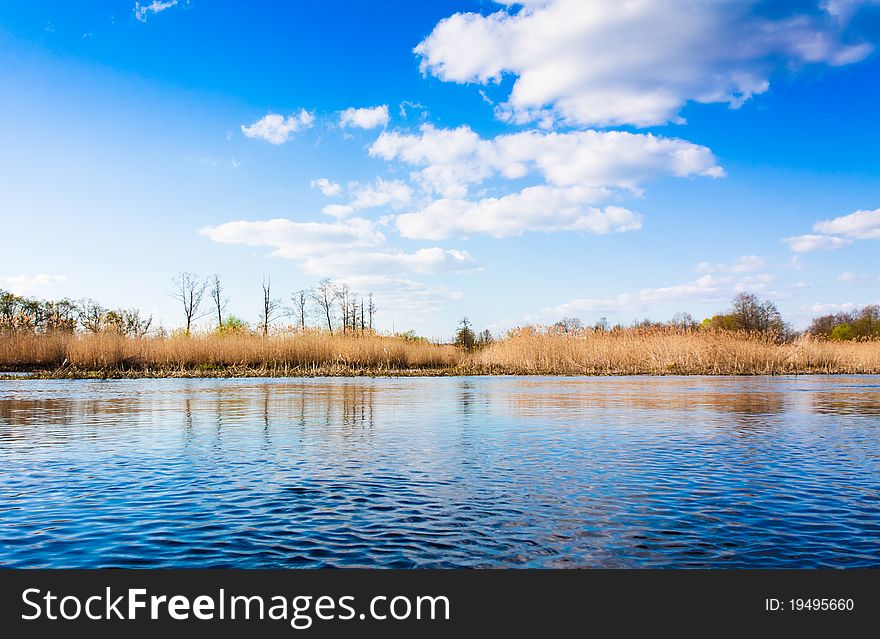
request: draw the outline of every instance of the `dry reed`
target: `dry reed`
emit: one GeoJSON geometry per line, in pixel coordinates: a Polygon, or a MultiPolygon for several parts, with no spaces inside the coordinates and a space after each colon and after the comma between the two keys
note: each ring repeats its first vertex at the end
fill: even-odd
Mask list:
{"type": "Polygon", "coordinates": [[[266,337],[244,334],[134,339],[112,334],[77,335],[60,333],[47,335],[11,334],[0,335],[0,371],[41,371],[45,375],[61,377],[106,376],[352,375],[444,374],[655,375],[682,374],[730,375],[833,373],[880,373],[880,342],[824,342],[807,336],[783,345],[768,338],[721,331],[695,332],[664,328],[582,333],[578,335],[551,334],[535,329],[523,329],[472,353],[452,346],[378,335],[332,335],[314,330],[266,337]]]}
{"type": "Polygon", "coordinates": [[[656,375],[758,375],[832,373],[880,373],[880,342],[843,342],[821,341],[805,336],[790,343],[780,344],[770,337],[725,331],[690,331],[671,328],[653,328],[600,332],[589,332],[580,335],[548,334],[532,329],[519,329],[504,340],[492,344],[475,355],[473,365],[483,371],[513,374],[629,375],[639,374],[656,375]]]}

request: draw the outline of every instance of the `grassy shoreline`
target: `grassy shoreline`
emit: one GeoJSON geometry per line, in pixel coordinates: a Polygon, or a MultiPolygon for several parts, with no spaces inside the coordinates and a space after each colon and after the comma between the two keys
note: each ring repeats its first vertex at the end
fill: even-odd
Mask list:
{"type": "Polygon", "coordinates": [[[513,331],[506,337],[475,350],[401,337],[370,334],[333,335],[317,331],[286,333],[265,337],[250,334],[133,338],[112,334],[0,335],[0,371],[32,373],[25,377],[42,379],[204,377],[335,377],[348,376],[395,377],[472,375],[762,375],[823,374],[880,374],[880,341],[827,341],[806,336],[787,343],[779,343],[770,336],[727,331],[693,331],[663,328],[561,333],[527,327],[513,331]]]}
{"type": "Polygon", "coordinates": [[[380,378],[501,377],[666,377],[684,376],[737,377],[819,376],[880,375],[880,371],[863,372],[814,370],[804,371],[733,373],[670,372],[666,373],[646,372],[558,373],[527,373],[504,371],[483,371],[468,369],[406,370],[336,370],[322,369],[315,372],[291,370],[283,374],[261,369],[228,369],[219,371],[177,370],[154,371],[144,370],[120,370],[100,371],[72,370],[58,371],[51,370],[17,371],[12,374],[0,373],[0,381],[81,380],[191,379],[253,379],[380,378]]]}

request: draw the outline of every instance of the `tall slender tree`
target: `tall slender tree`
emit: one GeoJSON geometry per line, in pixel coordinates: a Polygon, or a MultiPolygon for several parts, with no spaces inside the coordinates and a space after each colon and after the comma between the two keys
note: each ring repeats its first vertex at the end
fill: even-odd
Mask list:
{"type": "Polygon", "coordinates": [[[336,296],[338,299],[340,304],[343,323],[343,333],[345,333],[349,325],[349,297],[350,291],[347,283],[343,283],[338,286],[336,296]]]}
{"type": "Polygon", "coordinates": [[[324,278],[318,284],[313,292],[313,298],[320,309],[322,314],[326,320],[328,330],[332,335],[333,331],[332,320],[333,309],[337,295],[337,289],[334,283],[328,278],[324,278]]]}
{"type": "Polygon", "coordinates": [[[223,297],[223,289],[220,277],[215,273],[212,278],[210,293],[217,315],[217,325],[219,329],[223,324],[223,319],[222,314],[228,303],[228,298],[223,297]]]}
{"type": "Polygon", "coordinates": [[[262,332],[264,337],[268,335],[269,327],[273,321],[277,319],[282,308],[281,300],[276,298],[272,298],[271,293],[271,278],[264,276],[262,282],[263,302],[263,306],[260,318],[262,326],[262,332]]]}
{"type": "Polygon", "coordinates": [[[375,312],[377,310],[374,302],[373,293],[369,291],[368,296],[368,304],[367,308],[369,320],[369,329],[372,330],[374,329],[373,321],[375,312]]]}
{"type": "Polygon", "coordinates": [[[293,293],[291,297],[294,304],[293,309],[301,330],[305,330],[306,322],[307,303],[309,296],[309,291],[304,288],[293,293]]]}
{"type": "Polygon", "coordinates": [[[184,271],[172,278],[176,290],[171,295],[182,304],[186,322],[185,327],[186,335],[190,335],[191,331],[192,323],[198,316],[199,309],[208,283],[206,280],[201,280],[196,274],[184,271]]]}

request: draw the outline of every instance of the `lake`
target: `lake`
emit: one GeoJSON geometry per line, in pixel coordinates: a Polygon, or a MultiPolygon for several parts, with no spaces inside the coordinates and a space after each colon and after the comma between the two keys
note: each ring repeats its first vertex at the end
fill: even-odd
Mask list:
{"type": "Polygon", "coordinates": [[[8,567],[757,567],[880,567],[880,376],[803,377],[638,377],[596,378],[507,377],[0,381],[0,565],[8,567]]]}

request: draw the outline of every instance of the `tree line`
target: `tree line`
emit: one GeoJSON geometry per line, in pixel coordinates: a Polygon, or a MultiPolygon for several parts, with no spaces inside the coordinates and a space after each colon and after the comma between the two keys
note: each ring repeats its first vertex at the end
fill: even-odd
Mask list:
{"type": "Polygon", "coordinates": [[[819,316],[813,320],[808,330],[812,334],[834,340],[850,340],[880,338],[880,305],[869,305],[860,309],[819,316]]]}
{"type": "MultiPolygon", "coordinates": [[[[135,338],[145,337],[152,329],[158,334],[164,334],[164,328],[154,329],[153,315],[146,315],[136,308],[107,308],[91,298],[51,300],[41,300],[0,290],[0,331],[45,334],[56,332],[113,333],[135,338]]],[[[262,298],[257,329],[263,336],[268,335],[273,324],[285,318],[292,318],[296,327],[302,330],[312,326],[343,333],[373,331],[377,308],[372,291],[362,296],[348,285],[323,278],[315,287],[291,292],[288,303],[276,296],[270,277],[264,277],[261,284],[262,298]]],[[[182,314],[182,334],[190,335],[196,322],[210,316],[214,321],[218,332],[242,332],[251,329],[246,322],[226,312],[229,301],[220,275],[203,278],[192,272],[181,272],[172,278],[173,289],[170,296],[179,303],[182,314]]]]}
{"type": "MultiPolygon", "coordinates": [[[[647,319],[633,322],[629,327],[643,329],[668,327],[689,331],[712,329],[739,332],[758,333],[775,337],[779,341],[790,341],[801,335],[785,322],[775,303],[769,300],[762,300],[752,293],[742,292],[734,297],[729,310],[698,322],[688,312],[677,312],[669,322],[656,322],[647,319]]],[[[853,311],[824,315],[814,318],[805,333],[817,337],[834,340],[846,340],[880,338],[880,306],[870,305],[853,311]]],[[[584,324],[580,318],[565,317],[551,326],[549,331],[564,334],[571,334],[587,331],[609,331],[625,329],[623,325],[610,326],[604,317],[591,326],[584,324]]]]}
{"type": "MultiPolygon", "coordinates": [[[[106,308],[92,298],[51,300],[41,300],[0,290],[0,332],[23,332],[42,334],[57,332],[114,333],[140,339],[151,332],[164,336],[164,328],[154,328],[153,317],[135,308],[106,308]]],[[[261,283],[262,294],[256,331],[267,337],[274,323],[289,318],[297,329],[304,330],[310,327],[341,333],[373,331],[377,309],[372,292],[362,295],[351,289],[349,285],[324,278],[313,287],[290,292],[286,299],[277,297],[270,277],[264,277],[261,283]]],[[[677,312],[669,322],[634,321],[629,328],[652,328],[669,327],[689,331],[716,329],[773,335],[778,341],[790,341],[799,335],[782,317],[776,305],[751,293],[740,293],[734,297],[729,310],[698,322],[687,312],[677,312]]],[[[180,305],[183,321],[182,334],[190,335],[197,321],[210,316],[219,333],[245,332],[251,330],[246,322],[226,312],[229,300],[219,274],[204,278],[189,272],[181,272],[172,278],[173,288],[171,295],[180,305]]],[[[869,305],[860,309],[818,316],[814,319],[805,333],[829,340],[880,339],[880,305],[869,305]]],[[[565,317],[546,329],[553,334],[580,334],[592,331],[606,332],[625,329],[623,325],[610,326],[604,317],[589,326],[577,317],[565,317]]],[[[453,338],[455,345],[468,350],[477,349],[494,342],[490,330],[476,331],[466,316],[460,321],[453,338]]],[[[411,331],[400,335],[405,339],[422,340],[411,331]]]]}
{"type": "Polygon", "coordinates": [[[46,334],[56,332],[72,332],[79,330],[86,332],[112,332],[136,338],[142,337],[150,331],[153,321],[151,316],[144,316],[139,309],[131,308],[107,309],[94,300],[87,298],[76,300],[65,299],[57,300],[42,300],[16,295],[10,292],[0,290],[0,332],[28,332],[36,334],[46,334]]]}
{"type": "MultiPolygon", "coordinates": [[[[323,279],[313,288],[294,291],[289,296],[289,304],[275,295],[270,277],[264,277],[261,282],[262,294],[257,328],[264,336],[268,335],[273,324],[284,318],[292,318],[296,327],[304,331],[313,320],[317,327],[326,328],[332,335],[335,330],[343,333],[373,331],[377,309],[372,292],[362,295],[352,290],[347,283],[337,283],[328,278],[323,279]]],[[[193,273],[182,272],[172,278],[174,286],[172,297],[180,303],[183,311],[185,334],[189,335],[194,322],[211,314],[216,318],[216,329],[221,332],[231,332],[247,329],[247,323],[232,315],[224,316],[228,302],[220,275],[215,275],[204,279],[193,273]],[[206,293],[209,299],[210,308],[205,311],[203,303],[206,293]]]]}

